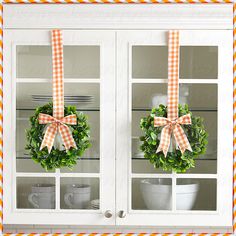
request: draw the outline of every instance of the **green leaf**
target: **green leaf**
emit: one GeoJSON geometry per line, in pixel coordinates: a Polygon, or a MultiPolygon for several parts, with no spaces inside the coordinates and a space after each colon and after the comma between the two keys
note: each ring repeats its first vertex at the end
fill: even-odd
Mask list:
{"type": "Polygon", "coordinates": [[[150,133],[152,134],[150,134],[153,140],[156,140],[157,139],[157,135],[153,132],[150,133]]]}

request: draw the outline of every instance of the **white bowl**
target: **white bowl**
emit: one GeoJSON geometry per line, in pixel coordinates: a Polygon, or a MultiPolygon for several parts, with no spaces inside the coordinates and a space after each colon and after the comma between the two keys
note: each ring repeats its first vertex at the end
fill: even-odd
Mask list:
{"type": "MultiPolygon", "coordinates": [[[[140,181],[140,187],[144,202],[147,208],[151,210],[171,210],[172,200],[172,196],[171,192],[172,192],[171,179],[145,179],[140,181]]],[[[186,181],[176,185],[176,208],[179,210],[190,210],[193,208],[198,192],[199,188],[199,184],[189,180],[190,181],[186,181]]]]}

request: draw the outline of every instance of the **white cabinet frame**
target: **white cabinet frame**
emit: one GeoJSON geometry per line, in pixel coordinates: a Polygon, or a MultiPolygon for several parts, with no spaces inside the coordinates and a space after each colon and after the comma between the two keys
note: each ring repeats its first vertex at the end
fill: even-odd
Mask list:
{"type": "MultiPolygon", "coordinates": [[[[139,83],[165,83],[168,81],[162,78],[158,79],[131,79],[131,49],[132,45],[167,45],[167,30],[153,31],[145,31],[119,32],[117,36],[117,66],[117,125],[117,149],[116,178],[117,184],[116,207],[117,211],[123,210],[128,213],[125,218],[117,218],[118,225],[181,226],[232,226],[232,203],[230,200],[232,195],[233,175],[232,169],[233,161],[233,108],[233,100],[232,96],[233,92],[232,81],[233,73],[232,52],[232,30],[225,31],[180,30],[180,46],[188,46],[192,45],[201,46],[218,46],[218,79],[211,79],[207,80],[201,79],[181,79],[179,83],[218,84],[218,125],[217,129],[218,135],[217,139],[218,147],[217,174],[132,174],[131,169],[131,149],[132,97],[132,84],[139,83]],[[175,188],[176,178],[212,178],[217,179],[217,211],[169,211],[131,210],[131,183],[132,177],[137,178],[172,178],[173,183],[172,192],[175,188]]],[[[175,194],[171,195],[175,204],[175,194]]]]}
{"type": "MultiPolygon", "coordinates": [[[[170,4],[160,5],[84,5],[75,6],[70,5],[20,5],[4,5],[4,128],[4,164],[4,224],[58,224],[90,225],[169,226],[232,226],[232,204],[233,134],[233,96],[232,70],[233,66],[232,39],[232,6],[224,4],[220,5],[175,5],[174,9],[170,4]],[[218,151],[218,174],[201,175],[205,178],[215,178],[219,180],[217,212],[168,212],[132,211],[130,205],[131,153],[131,134],[130,130],[131,122],[131,83],[161,83],[166,82],[165,78],[157,79],[131,80],[129,62],[130,64],[130,45],[151,45],[167,45],[166,36],[167,29],[181,28],[181,45],[215,45],[219,47],[219,77],[217,81],[211,80],[201,80],[200,83],[218,83],[218,102],[220,116],[218,116],[218,136],[221,147],[218,151]],[[12,152],[15,140],[15,129],[14,125],[15,103],[12,104],[15,92],[15,69],[10,62],[13,57],[13,51],[16,44],[35,45],[50,45],[49,30],[53,28],[62,28],[64,32],[64,44],[101,45],[101,69],[101,81],[92,78],[84,80],[66,79],[67,83],[82,82],[101,83],[101,104],[103,111],[101,115],[101,131],[101,149],[104,157],[100,159],[100,173],[91,174],[89,173],[61,174],[61,176],[88,177],[101,177],[101,211],[97,212],[58,210],[19,210],[14,209],[13,195],[12,180],[16,177],[14,164],[15,158],[12,152]],[[103,213],[109,209],[113,214],[112,218],[106,219],[103,213]],[[123,209],[126,213],[126,218],[119,218],[117,212],[123,209]]],[[[18,176],[49,176],[58,177],[58,173],[17,173],[18,176]]],[[[149,174],[133,174],[133,177],[151,178],[149,174]]],[[[178,177],[173,174],[167,175],[155,174],[151,177],[178,177]]],[[[192,80],[180,80],[180,83],[199,83],[197,79],[192,80]]],[[[177,175],[182,178],[200,178],[200,174],[185,176],[177,175]]],[[[49,80],[39,78],[29,82],[49,82],[49,80]]],[[[19,82],[26,83],[29,79],[20,78],[19,82]]]]}
{"type": "Polygon", "coordinates": [[[4,34],[4,107],[3,113],[4,117],[4,164],[4,207],[3,211],[5,224],[55,224],[98,225],[115,225],[114,213],[112,218],[107,218],[103,215],[106,210],[110,210],[115,213],[115,158],[115,101],[114,97],[115,91],[115,32],[63,30],[63,39],[64,45],[100,45],[100,79],[73,79],[65,80],[65,83],[69,82],[78,83],[84,82],[89,83],[100,83],[100,173],[60,173],[57,171],[54,173],[17,173],[15,164],[16,160],[15,144],[16,120],[16,83],[46,82],[50,83],[53,79],[23,79],[25,78],[17,79],[16,76],[15,60],[16,54],[16,45],[51,45],[50,38],[50,30],[6,30],[4,34]],[[73,210],[59,209],[60,200],[59,191],[60,177],[100,177],[100,210],[73,210]],[[16,183],[15,181],[17,176],[32,177],[55,177],[56,184],[56,209],[51,210],[43,209],[16,209],[16,183]]]}

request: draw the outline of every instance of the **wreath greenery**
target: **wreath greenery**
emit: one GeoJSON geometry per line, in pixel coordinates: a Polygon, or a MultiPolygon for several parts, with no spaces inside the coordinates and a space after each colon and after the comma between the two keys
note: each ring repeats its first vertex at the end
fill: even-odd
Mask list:
{"type": "Polygon", "coordinates": [[[57,168],[66,167],[72,168],[76,163],[78,158],[82,156],[84,152],[90,145],[89,138],[90,128],[87,121],[87,117],[82,113],[76,112],[76,107],[72,106],[65,106],[64,111],[65,116],[73,114],[77,115],[77,125],[67,125],[71,130],[73,137],[77,146],[77,149],[72,147],[68,150],[59,150],[53,147],[49,154],[46,146],[41,151],[40,148],[44,135],[45,127],[46,125],[39,124],[38,119],[39,113],[42,113],[52,115],[53,111],[53,106],[52,102],[47,104],[37,108],[34,115],[30,119],[30,128],[26,132],[27,142],[26,149],[29,150],[31,158],[37,163],[40,163],[42,167],[46,170],[53,170],[57,168]]]}
{"type": "Polygon", "coordinates": [[[192,123],[191,125],[181,125],[188,139],[192,149],[192,152],[187,150],[182,154],[180,150],[176,149],[172,152],[168,152],[167,157],[164,156],[163,152],[156,153],[157,148],[160,142],[159,138],[161,133],[162,127],[154,127],[154,116],[163,117],[167,117],[167,106],[161,105],[160,104],[158,108],[153,108],[150,114],[146,117],[141,119],[140,126],[144,132],[144,136],[141,136],[140,139],[143,142],[140,148],[144,153],[144,157],[150,161],[154,166],[156,168],[161,168],[165,171],[172,171],[183,173],[190,168],[195,167],[195,158],[202,154],[206,153],[206,147],[208,143],[207,138],[208,138],[208,134],[205,129],[203,123],[203,119],[200,117],[193,116],[189,110],[188,105],[179,105],[178,108],[179,113],[179,117],[190,113],[191,117],[192,123]]]}

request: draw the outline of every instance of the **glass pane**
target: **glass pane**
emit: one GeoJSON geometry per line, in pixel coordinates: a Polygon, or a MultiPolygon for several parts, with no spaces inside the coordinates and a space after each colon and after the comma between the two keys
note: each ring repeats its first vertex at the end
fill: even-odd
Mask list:
{"type": "Polygon", "coordinates": [[[179,210],[201,210],[214,211],[216,210],[217,200],[217,183],[216,179],[177,179],[176,194],[176,209],[179,210]]]}
{"type": "MultiPolygon", "coordinates": [[[[80,84],[74,83],[65,83],[64,90],[65,101],[65,105],[70,105],[75,106],[79,109],[90,110],[95,111],[99,110],[100,104],[100,85],[96,83],[78,83],[80,84]]],[[[41,106],[50,101],[52,101],[52,83],[17,83],[17,88],[16,92],[17,100],[17,104],[16,102],[17,109],[34,109],[38,106],[41,106]]]]}
{"type": "Polygon", "coordinates": [[[151,164],[149,160],[143,158],[141,159],[142,158],[137,159],[133,158],[135,159],[132,159],[132,173],[151,173],[155,174],[160,173],[171,173],[171,171],[165,171],[160,168],[154,168],[156,167],[152,164],[151,164]]]}
{"type": "MultiPolygon", "coordinates": [[[[60,172],[63,173],[99,173],[100,171],[100,164],[99,157],[97,158],[92,157],[90,158],[86,157],[86,152],[82,157],[82,158],[77,160],[77,164],[71,169],[70,169],[66,167],[60,169],[60,172]]],[[[87,152],[88,154],[88,151],[87,152]]]]}
{"type": "Polygon", "coordinates": [[[132,209],[137,210],[171,210],[172,208],[172,180],[170,179],[161,178],[153,179],[145,179],[133,178],[132,181],[132,209]]]}
{"type": "MultiPolygon", "coordinates": [[[[218,73],[218,47],[214,46],[180,46],[180,79],[217,79],[218,73]]],[[[132,78],[168,78],[168,46],[142,46],[132,46],[132,78]]]]}
{"type": "Polygon", "coordinates": [[[90,133],[91,137],[90,141],[91,145],[85,152],[81,159],[77,161],[77,163],[72,169],[66,168],[61,168],[61,172],[66,173],[72,172],[89,173],[98,173],[100,170],[100,112],[98,111],[84,111],[84,115],[85,113],[87,115],[90,126],[90,133]]]}
{"type": "Polygon", "coordinates": [[[206,112],[198,111],[197,112],[193,112],[193,115],[203,117],[204,121],[205,128],[208,134],[208,142],[207,149],[205,154],[200,156],[196,159],[195,166],[195,168],[193,168],[189,169],[186,173],[201,173],[216,174],[217,172],[217,120],[217,111],[211,111],[206,112]]]}
{"type": "MultiPolygon", "coordinates": [[[[192,111],[217,111],[217,85],[213,84],[180,84],[180,91],[179,104],[188,104],[192,111]]],[[[132,84],[132,109],[136,111],[143,110],[151,110],[152,107],[157,107],[161,104],[167,105],[167,84],[132,84]]]]}
{"type": "Polygon", "coordinates": [[[132,46],[132,77],[135,78],[167,78],[168,70],[168,47],[166,46],[132,46]]]}
{"type": "Polygon", "coordinates": [[[61,188],[60,192],[61,196],[61,200],[60,205],[61,205],[61,209],[84,209],[99,210],[100,206],[99,201],[99,195],[100,189],[99,182],[99,178],[61,178],[61,188]]]}
{"type": "Polygon", "coordinates": [[[18,177],[17,180],[17,208],[25,208],[46,209],[55,209],[55,180],[54,178],[42,177],[18,177]]]}
{"type": "Polygon", "coordinates": [[[218,77],[218,47],[216,46],[181,46],[180,49],[180,78],[183,79],[189,78],[192,79],[217,79],[218,77]]]}
{"type": "MultiPolygon", "coordinates": [[[[208,145],[206,153],[197,158],[195,164],[195,168],[188,169],[187,173],[217,173],[217,85],[211,84],[180,84],[180,104],[188,104],[194,116],[199,116],[203,118],[204,125],[208,135],[208,145]]],[[[144,155],[140,149],[141,141],[139,141],[139,137],[143,135],[140,125],[140,120],[150,114],[152,107],[157,107],[161,104],[167,105],[167,84],[132,84],[132,137],[131,141],[132,147],[131,153],[132,159],[132,169],[133,173],[163,173],[162,169],[155,169],[151,163],[147,160],[145,160],[144,155]]]]}
{"type": "MultiPolygon", "coordinates": [[[[25,149],[26,143],[26,130],[29,129],[29,125],[30,125],[29,121],[29,117],[33,115],[33,111],[29,110],[17,110],[16,113],[16,164],[16,171],[19,172],[47,172],[40,165],[36,163],[30,158],[29,151],[25,149]]],[[[51,172],[53,171],[48,171],[51,172]]]]}
{"type": "MultiPolygon", "coordinates": [[[[65,78],[100,78],[100,46],[72,46],[64,46],[64,70],[65,78]]],[[[17,56],[16,59],[16,74],[17,78],[52,78],[52,51],[51,46],[40,46],[17,46],[16,49],[17,56]]]]}
{"type": "Polygon", "coordinates": [[[169,173],[158,168],[158,169],[153,166],[154,165],[149,162],[150,161],[145,159],[144,154],[140,149],[140,146],[142,143],[139,139],[140,136],[143,135],[140,126],[140,119],[148,115],[150,113],[147,111],[133,111],[132,114],[132,151],[131,155],[132,161],[132,172],[135,173],[169,173]]]}
{"type": "Polygon", "coordinates": [[[186,173],[181,173],[184,174],[195,174],[193,173],[202,174],[216,174],[217,172],[217,159],[207,159],[206,155],[202,155],[195,159],[195,167],[187,170],[186,173]]]}
{"type": "MultiPolygon", "coordinates": [[[[90,141],[92,145],[89,149],[87,149],[82,158],[84,160],[79,160],[76,166],[71,170],[67,168],[62,168],[61,172],[99,172],[100,146],[100,91],[99,84],[74,84],[65,84],[65,94],[71,96],[82,96],[82,98],[76,97],[72,101],[69,96],[68,99],[65,99],[66,105],[72,105],[77,106],[78,112],[82,112],[88,117],[91,133],[90,132],[91,139],[90,141]],[[82,101],[86,98],[89,101],[82,101]]],[[[44,172],[44,170],[39,164],[35,164],[30,158],[29,153],[25,150],[26,142],[26,137],[25,130],[29,128],[29,117],[33,114],[36,107],[41,106],[50,101],[50,98],[41,95],[50,96],[52,93],[52,84],[36,83],[17,83],[17,92],[16,133],[16,155],[17,157],[16,170],[20,172],[44,172]],[[35,98],[36,93],[38,97],[35,98]]]]}

